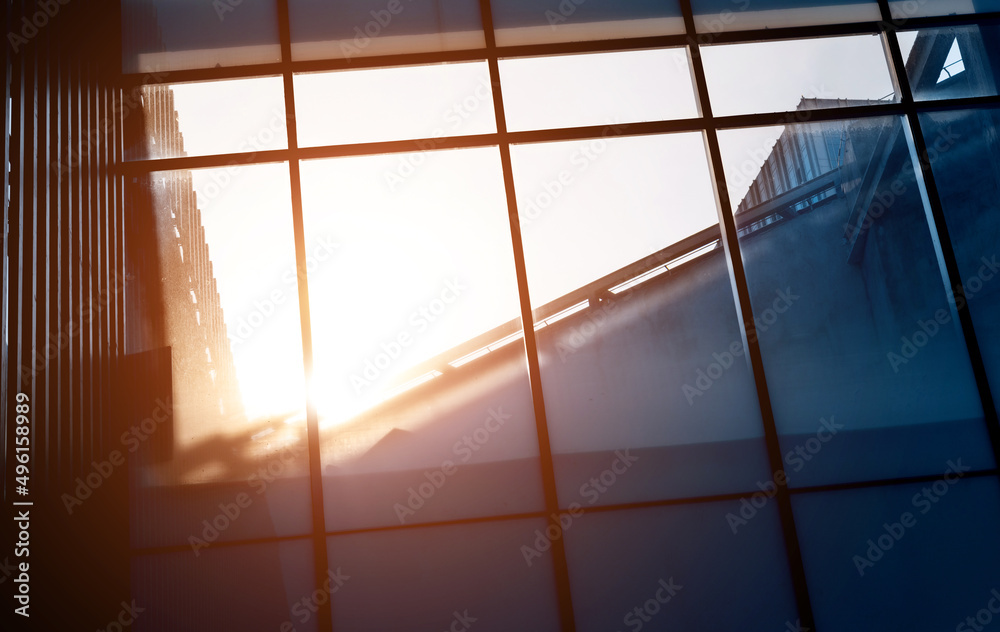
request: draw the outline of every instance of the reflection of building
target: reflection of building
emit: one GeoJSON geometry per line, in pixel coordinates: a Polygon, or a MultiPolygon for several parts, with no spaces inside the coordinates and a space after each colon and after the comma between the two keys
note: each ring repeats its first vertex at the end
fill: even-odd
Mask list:
{"type": "MultiPolygon", "coordinates": [[[[151,179],[155,207],[164,308],[163,314],[166,342],[171,348],[176,423],[189,425],[183,432],[188,437],[206,435],[224,430],[226,425],[241,420],[243,410],[230,343],[197,198],[192,185],[190,171],[156,173],[151,179]]],[[[143,95],[149,153],[153,158],[183,155],[183,138],[179,128],[171,89],[162,85],[144,88],[143,95]]]]}
{"type": "MultiPolygon", "coordinates": [[[[788,124],[774,144],[735,211],[741,222],[741,235],[766,226],[780,218],[775,212],[778,208],[785,217],[800,213],[845,189],[843,168],[848,161],[847,123],[842,120],[804,125],[788,124]],[[753,215],[751,223],[745,221],[753,215]]],[[[796,110],[802,113],[795,121],[808,122],[810,110],[825,108],[871,104],[876,102],[859,100],[803,99],[796,110]]]]}
{"type": "MultiPolygon", "coordinates": [[[[838,121],[803,127],[788,126],[783,134],[778,138],[735,212],[739,215],[767,200],[774,199],[833,171],[844,164],[844,122],[838,121]]],[[[808,121],[808,110],[866,103],[855,100],[803,99],[797,109],[805,114],[798,120],[808,121]]],[[[825,191],[814,199],[799,202],[792,205],[798,211],[809,202],[819,202],[825,191]]]]}

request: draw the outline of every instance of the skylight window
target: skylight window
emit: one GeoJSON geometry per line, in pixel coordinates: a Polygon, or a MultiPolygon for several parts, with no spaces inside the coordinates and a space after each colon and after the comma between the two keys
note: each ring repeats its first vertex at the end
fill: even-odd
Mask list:
{"type": "Polygon", "coordinates": [[[952,43],[940,74],[937,80],[937,84],[947,80],[963,72],[965,68],[957,37],[952,43]]]}

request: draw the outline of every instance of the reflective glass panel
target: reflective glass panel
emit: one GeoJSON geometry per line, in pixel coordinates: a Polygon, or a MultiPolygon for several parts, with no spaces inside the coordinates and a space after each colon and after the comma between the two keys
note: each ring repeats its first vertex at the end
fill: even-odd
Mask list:
{"type": "MultiPolygon", "coordinates": [[[[977,466],[990,466],[992,461],[971,366],[948,296],[901,120],[888,117],[786,126],[774,143],[735,213],[741,249],[754,312],[754,336],[759,340],[787,475],[792,486],[926,474],[947,457],[961,455],[977,466]]],[[[762,148],[755,133],[734,130],[719,134],[729,179],[738,179],[740,166],[762,148]]]]}
{"type": "Polygon", "coordinates": [[[588,632],[629,629],[682,630],[781,630],[796,619],[796,607],[783,544],[777,510],[773,500],[742,525],[729,518],[741,512],[739,501],[728,501],[586,514],[576,517],[564,533],[578,629],[588,632]],[[729,525],[738,524],[735,533],[729,525]]]}
{"type": "Polygon", "coordinates": [[[1000,60],[1000,34],[996,25],[963,26],[902,32],[898,35],[906,66],[906,70],[915,100],[934,100],[952,98],[991,96],[997,94],[997,74],[994,69],[1000,60]]]}
{"type": "MultiPolygon", "coordinates": [[[[182,630],[293,630],[312,632],[318,630],[312,597],[317,594],[314,579],[312,545],[307,539],[274,543],[230,546],[201,550],[197,557],[186,551],[149,555],[137,555],[132,558],[132,602],[136,607],[135,628],[159,632],[182,630]]],[[[111,625],[112,629],[126,616],[111,625]]]]}
{"type": "Polygon", "coordinates": [[[922,631],[987,629],[993,614],[986,607],[998,608],[996,569],[1000,561],[1000,548],[996,536],[1000,518],[996,498],[1000,491],[995,478],[961,478],[968,461],[944,459],[936,467],[938,479],[927,483],[798,495],[792,500],[817,629],[850,630],[908,629],[922,631]]]}
{"type": "Polygon", "coordinates": [[[122,67],[124,72],[143,73],[159,73],[192,68],[208,68],[280,62],[277,12],[277,3],[273,0],[221,0],[209,3],[196,0],[122,0],[122,67]]]}
{"type": "Polygon", "coordinates": [[[239,153],[248,154],[238,162],[251,161],[255,152],[287,148],[287,135],[282,80],[278,77],[261,78],[151,86],[143,86],[142,97],[146,137],[137,154],[127,158],[167,158],[216,154],[239,153]],[[233,103],[240,103],[240,108],[234,108],[233,103]]]}
{"type": "Polygon", "coordinates": [[[904,20],[913,17],[965,14],[1000,11],[1000,1],[996,0],[890,0],[891,17],[895,20],[904,20]]]}
{"type": "Polygon", "coordinates": [[[491,3],[497,44],[501,46],[653,36],[680,33],[684,30],[679,3],[675,0],[623,0],[551,1],[540,3],[529,0],[496,0],[491,3]]]}
{"type": "Polygon", "coordinates": [[[497,130],[488,68],[485,62],[475,62],[414,67],[390,68],[295,75],[298,143],[305,146],[413,139],[435,139],[448,136],[491,133],[497,130]]]}
{"type": "Polygon", "coordinates": [[[318,262],[308,274],[315,364],[313,389],[319,409],[328,525],[335,529],[534,510],[542,508],[536,432],[528,384],[508,218],[497,147],[313,161],[302,164],[306,238],[333,242],[335,249],[328,263],[318,262]]]}
{"type": "Polygon", "coordinates": [[[896,100],[880,38],[873,35],[852,36],[705,46],[701,49],[713,112],[716,116],[739,114],[816,109],[876,103],[896,100]]]}
{"type": "Polygon", "coordinates": [[[361,56],[429,52],[485,47],[479,4],[476,0],[387,0],[376,2],[349,0],[333,3],[322,0],[289,0],[292,57],[296,60],[329,59],[349,59],[361,56]]]}
{"type": "Polygon", "coordinates": [[[519,130],[608,124],[696,117],[698,113],[689,67],[686,49],[662,49],[611,53],[511,59],[499,60],[508,130],[519,130]]]}
{"type": "Polygon", "coordinates": [[[994,109],[922,113],[921,124],[929,152],[934,176],[945,214],[946,222],[961,274],[960,282],[965,296],[964,303],[972,316],[977,340],[992,391],[995,405],[1000,405],[1000,254],[1000,215],[996,203],[1000,179],[1000,153],[997,130],[1000,125],[1000,112],[994,109]]]}
{"type": "Polygon", "coordinates": [[[555,456],[560,502],[590,505],[747,490],[767,475],[758,405],[741,338],[726,264],[719,246],[718,216],[701,133],[616,138],[515,146],[512,154],[526,264],[537,333],[548,424],[555,456]]]}
{"type": "Polygon", "coordinates": [[[696,29],[700,32],[699,43],[710,43],[712,34],[736,30],[748,30],[851,22],[872,21],[881,19],[877,3],[873,0],[692,0],[696,29]]]}
{"type": "Polygon", "coordinates": [[[551,562],[537,562],[528,567],[519,550],[545,530],[546,524],[541,518],[362,533],[330,537],[328,541],[330,568],[352,576],[338,593],[334,616],[334,628],[371,632],[407,629],[446,630],[450,629],[519,630],[546,632],[558,628],[555,581],[551,562]],[[385,608],[387,600],[395,605],[385,608]]]}
{"type": "Polygon", "coordinates": [[[297,286],[287,164],[152,173],[146,182],[155,215],[157,252],[146,254],[155,258],[163,282],[149,291],[150,308],[161,312],[167,395],[163,404],[143,414],[158,423],[143,427],[143,421],[122,440],[128,450],[137,454],[132,507],[132,542],[137,546],[189,544],[189,536],[200,535],[219,513],[220,492],[230,499],[242,498],[242,518],[217,537],[227,540],[304,532],[310,526],[304,420],[305,396],[297,286]]]}

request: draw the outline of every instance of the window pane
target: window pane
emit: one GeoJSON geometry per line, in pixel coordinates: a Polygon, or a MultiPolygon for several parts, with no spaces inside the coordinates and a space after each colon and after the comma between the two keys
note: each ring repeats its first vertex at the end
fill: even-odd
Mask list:
{"type": "Polygon", "coordinates": [[[315,594],[312,545],[308,539],[276,543],[221,547],[200,551],[197,557],[186,551],[154,555],[139,555],[132,558],[132,595],[141,611],[135,621],[137,629],[159,632],[174,632],[178,630],[278,630],[291,621],[299,632],[312,632],[318,629],[315,616],[302,602],[315,594]],[[302,614],[311,615],[303,622],[302,614]]]}
{"type": "Polygon", "coordinates": [[[619,128],[609,124],[600,139],[512,146],[513,170],[533,308],[537,308],[635,262],[718,222],[718,217],[702,134],[696,133],[625,137],[615,137],[619,128]]]}
{"type": "Polygon", "coordinates": [[[145,155],[131,155],[129,159],[174,157],[232,153],[245,153],[288,148],[282,81],[279,77],[260,78],[144,87],[142,93],[146,127],[145,155]],[[242,104],[234,109],[234,103],[242,104]]]}
{"type": "Polygon", "coordinates": [[[763,508],[734,535],[726,516],[740,513],[740,503],[730,501],[585,514],[574,519],[564,533],[578,629],[582,632],[630,629],[677,630],[783,630],[787,621],[795,622],[797,610],[788,571],[775,502],[763,508]]]}
{"type": "Polygon", "coordinates": [[[717,33],[725,31],[759,29],[880,20],[880,14],[877,3],[871,0],[692,0],[696,29],[702,33],[717,33]]]}
{"type": "Polygon", "coordinates": [[[293,60],[326,59],[348,59],[359,56],[397,54],[479,48],[485,47],[479,3],[475,0],[383,0],[379,2],[349,0],[332,4],[324,0],[289,0],[292,53],[293,60]]]}
{"type": "Polygon", "coordinates": [[[551,563],[536,562],[529,568],[518,551],[522,544],[531,542],[547,525],[542,519],[535,519],[363,533],[328,538],[330,566],[352,576],[334,607],[334,628],[359,631],[460,629],[550,631],[558,628],[555,581],[551,563]]]}
{"type": "Polygon", "coordinates": [[[997,501],[999,490],[995,477],[958,479],[956,473],[969,463],[948,458],[939,462],[937,474],[947,476],[930,483],[797,495],[793,504],[817,630],[867,630],[900,629],[923,631],[975,629],[962,623],[971,615],[976,617],[996,595],[996,569],[1000,561],[1000,548],[996,536],[1000,523],[997,501]],[[931,607],[913,608],[918,603],[935,604],[931,607]]]}
{"type": "Polygon", "coordinates": [[[964,26],[905,32],[900,34],[900,43],[907,61],[907,73],[915,99],[920,100],[989,96],[997,95],[996,73],[993,69],[1000,60],[1000,51],[997,44],[1000,40],[997,26],[964,26]]]}
{"type": "Polygon", "coordinates": [[[207,68],[278,62],[281,58],[278,34],[277,7],[274,0],[252,0],[208,2],[193,0],[122,0],[123,48],[123,72],[150,73],[195,68],[207,68]]]}
{"type": "Polygon", "coordinates": [[[997,262],[1000,251],[1000,215],[997,211],[996,201],[1000,195],[1000,149],[996,132],[1000,124],[1000,111],[991,109],[921,114],[921,123],[928,146],[935,180],[943,206],[947,225],[961,273],[961,282],[973,321],[977,339],[992,390],[995,405],[1000,405],[1000,273],[1000,266],[997,262]]]}
{"type": "Polygon", "coordinates": [[[314,386],[320,414],[328,526],[348,528],[541,509],[537,438],[527,379],[509,226],[498,149],[488,148],[326,160],[303,163],[303,199],[307,237],[339,242],[333,264],[309,273],[315,364],[314,386]],[[414,170],[406,180],[386,181],[403,164],[414,170]]]}
{"type": "Polygon", "coordinates": [[[203,532],[220,512],[218,501],[221,488],[232,498],[244,493],[249,499],[238,520],[218,534],[220,540],[302,533],[310,528],[303,406],[305,401],[302,353],[287,165],[277,164],[191,171],[157,172],[148,177],[148,192],[153,204],[158,252],[152,253],[162,279],[162,288],[150,288],[151,309],[160,309],[163,344],[169,347],[172,384],[172,436],[164,451],[156,453],[143,432],[133,434],[142,474],[133,493],[132,533],[135,546],[188,544],[190,535],[203,532]],[[271,474],[263,479],[258,473],[263,466],[271,474]]]}
{"type": "Polygon", "coordinates": [[[489,71],[485,62],[467,63],[295,75],[297,120],[300,145],[306,146],[430,138],[495,132],[496,128],[489,71]]]}
{"type": "Polygon", "coordinates": [[[714,115],[726,115],[839,107],[896,100],[880,38],[872,35],[706,46],[701,48],[714,115]]]}
{"type": "Polygon", "coordinates": [[[562,502],[610,503],[745,490],[767,475],[756,394],[743,352],[727,268],[718,245],[717,213],[702,134],[695,133],[514,146],[514,169],[526,262],[542,362],[543,388],[562,502]],[[626,449],[639,461],[596,498],[587,483],[610,468],[623,469],[617,451],[626,449]]]}
{"type": "Polygon", "coordinates": [[[495,0],[491,2],[497,45],[504,46],[559,42],[567,42],[650,36],[683,33],[684,27],[678,0],[598,0],[555,2],[541,4],[524,0],[495,0]]]}
{"type": "MultiPolygon", "coordinates": [[[[982,411],[967,353],[947,294],[900,119],[884,118],[786,126],[736,213],[740,242],[772,404],[791,485],[813,485],[863,479],[927,474],[946,458],[961,455],[977,466],[992,466],[982,411]],[[816,159],[825,152],[838,160],[824,163],[816,159]],[[815,175],[810,180],[799,174],[808,166],[815,175]]],[[[761,145],[746,144],[747,136],[738,130],[719,134],[728,178],[733,178],[741,162],[761,145]]]]}
{"type": "Polygon", "coordinates": [[[686,49],[662,49],[641,51],[499,60],[508,130],[520,130],[605,124],[695,117],[699,114],[694,95],[686,49]]]}
{"type": "Polygon", "coordinates": [[[672,269],[629,290],[598,300],[583,299],[583,309],[538,331],[543,386],[561,504],[601,505],[752,490],[769,476],[756,393],[739,330],[726,264],[720,248],[672,269]]]}
{"type": "Polygon", "coordinates": [[[890,0],[890,7],[891,15],[896,21],[913,17],[993,12],[1000,11],[1000,1],[996,0],[890,0]]]}

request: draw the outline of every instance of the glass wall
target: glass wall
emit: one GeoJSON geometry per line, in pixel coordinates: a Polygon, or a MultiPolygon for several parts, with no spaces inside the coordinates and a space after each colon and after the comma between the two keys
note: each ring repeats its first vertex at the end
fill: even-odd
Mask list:
{"type": "Polygon", "coordinates": [[[139,442],[131,463],[133,587],[149,604],[147,629],[221,629],[206,593],[248,584],[230,620],[282,630],[484,629],[940,630],[954,628],[989,601],[997,555],[1000,352],[998,165],[995,12],[980,3],[812,2],[414,2],[217,2],[213,8],[133,0],[124,3],[126,77],[143,85],[140,117],[123,169],[150,204],[158,278],[139,337],[167,370],[171,406],[156,442],[139,442]],[[913,23],[882,24],[880,9],[904,16],[913,23]],[[252,565],[267,581],[250,581],[243,571],[252,565]]]}

